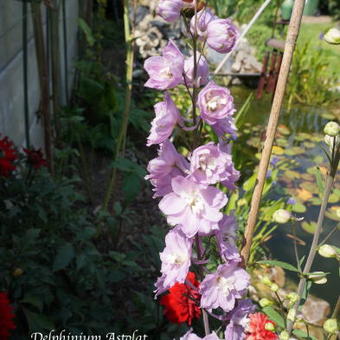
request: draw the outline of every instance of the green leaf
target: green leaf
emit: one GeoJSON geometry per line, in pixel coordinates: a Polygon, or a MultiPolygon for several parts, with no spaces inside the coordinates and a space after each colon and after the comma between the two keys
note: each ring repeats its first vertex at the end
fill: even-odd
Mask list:
{"type": "Polygon", "coordinates": [[[78,19],[78,24],[83,33],[85,34],[86,40],[89,46],[92,47],[95,43],[95,39],[94,37],[91,29],[85,21],[81,18],[78,19]]]}
{"type": "Polygon", "coordinates": [[[285,328],[285,324],[284,320],[280,314],[271,307],[265,307],[262,309],[264,313],[268,316],[270,320],[274,321],[279,327],[284,328],[285,328]]]}
{"type": "Polygon", "coordinates": [[[63,246],[58,249],[53,265],[53,271],[57,271],[63,269],[68,266],[71,261],[74,257],[75,256],[75,252],[73,246],[69,243],[65,243],[63,246]]]}
{"type": "Polygon", "coordinates": [[[295,272],[299,272],[299,270],[297,268],[290,264],[282,261],[274,260],[261,260],[263,261],[259,261],[256,263],[263,264],[267,264],[273,266],[277,266],[285,269],[291,271],[295,272]]]}
{"type": "Polygon", "coordinates": [[[253,189],[255,185],[257,177],[257,173],[254,173],[249,179],[245,181],[243,185],[243,189],[246,191],[249,191],[253,189]]]}
{"type": "Polygon", "coordinates": [[[25,294],[24,298],[19,302],[22,304],[26,304],[31,305],[37,308],[39,311],[40,312],[42,311],[43,305],[42,299],[37,297],[37,296],[29,294],[25,294]]]}
{"type": "Polygon", "coordinates": [[[292,210],[295,212],[300,213],[304,213],[306,210],[305,204],[304,206],[302,203],[297,202],[297,203],[292,206],[292,210]]]}
{"type": "Polygon", "coordinates": [[[304,230],[309,233],[314,234],[317,228],[317,223],[313,221],[309,222],[305,221],[303,221],[301,225],[304,230]]]}
{"type": "Polygon", "coordinates": [[[297,330],[293,330],[293,334],[297,336],[298,337],[309,340],[316,340],[318,339],[313,336],[309,335],[303,331],[302,330],[296,329],[297,330]]]}
{"type": "Polygon", "coordinates": [[[26,308],[23,308],[23,311],[26,317],[28,325],[29,325],[30,332],[33,332],[45,330],[49,330],[54,329],[54,323],[47,317],[45,315],[32,312],[26,308]]]}

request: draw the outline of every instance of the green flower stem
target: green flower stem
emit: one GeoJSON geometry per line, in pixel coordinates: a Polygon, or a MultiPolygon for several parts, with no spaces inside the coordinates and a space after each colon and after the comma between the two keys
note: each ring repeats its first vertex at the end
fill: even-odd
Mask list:
{"type": "MultiPolygon", "coordinates": [[[[329,199],[333,186],[335,179],[335,177],[339,162],[340,152],[339,147],[337,147],[337,151],[332,153],[335,156],[331,159],[331,163],[330,172],[327,178],[322,202],[319,213],[316,230],[314,234],[312,243],[305,266],[304,267],[303,274],[306,274],[310,272],[319,244],[319,240],[322,229],[323,224],[326,210],[329,199]]],[[[293,309],[297,312],[300,304],[301,298],[305,289],[306,283],[306,275],[302,275],[302,277],[300,280],[297,293],[300,298],[294,305],[293,309]]],[[[288,321],[287,326],[287,330],[290,336],[292,331],[294,322],[289,320],[288,321]]]]}
{"type": "MultiPolygon", "coordinates": [[[[129,0],[124,0],[124,24],[125,40],[127,48],[126,55],[126,81],[125,102],[125,106],[121,125],[119,134],[117,139],[115,152],[114,157],[115,161],[119,157],[124,155],[125,151],[126,143],[126,136],[128,124],[129,115],[131,106],[132,88],[133,73],[134,53],[134,43],[132,39],[130,28],[129,9],[129,0]]],[[[111,198],[115,188],[117,173],[117,169],[114,167],[112,170],[111,177],[106,194],[104,199],[103,208],[107,210],[109,202],[111,198]]]]}

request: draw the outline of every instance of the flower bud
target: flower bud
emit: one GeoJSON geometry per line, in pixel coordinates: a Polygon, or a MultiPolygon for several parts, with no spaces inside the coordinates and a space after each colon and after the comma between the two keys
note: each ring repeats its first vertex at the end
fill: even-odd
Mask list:
{"type": "Polygon", "coordinates": [[[287,319],[292,322],[294,322],[296,317],[296,310],[294,309],[290,309],[288,312],[287,319]]]}
{"type": "Polygon", "coordinates": [[[337,320],[334,318],[330,319],[329,319],[324,322],[323,327],[324,330],[329,333],[336,333],[338,331],[338,327],[337,320]]]}
{"type": "Polygon", "coordinates": [[[272,284],[272,283],[268,276],[264,276],[263,278],[262,276],[261,282],[266,285],[270,287],[272,284]]]}
{"type": "Polygon", "coordinates": [[[230,19],[217,19],[210,22],[207,27],[207,42],[208,46],[217,52],[222,53],[226,53],[230,52],[233,48],[236,42],[238,35],[237,29],[231,21],[230,19]]]}
{"type": "Polygon", "coordinates": [[[329,135],[325,135],[324,140],[324,142],[328,145],[330,150],[332,151],[332,150],[334,146],[334,142],[336,147],[337,144],[338,146],[340,139],[339,141],[339,136],[337,136],[333,137],[329,135]]]}
{"type": "MultiPolygon", "coordinates": [[[[197,56],[197,77],[198,85],[197,83],[195,87],[199,87],[208,83],[209,79],[209,67],[207,61],[205,57],[198,53],[197,56]]],[[[194,77],[194,58],[193,56],[191,57],[186,59],[184,65],[185,80],[186,84],[190,87],[193,87],[194,77]]]]}
{"type": "Polygon", "coordinates": [[[333,137],[338,135],[339,133],[339,124],[335,122],[329,122],[325,125],[324,130],[324,132],[325,134],[333,137]]]}
{"type": "Polygon", "coordinates": [[[179,19],[181,10],[183,8],[183,4],[182,0],[161,0],[157,8],[157,14],[161,16],[162,18],[168,22],[172,22],[178,19],[179,19]]]}
{"type": "Polygon", "coordinates": [[[200,11],[195,15],[197,16],[193,16],[190,22],[190,30],[193,35],[195,34],[195,24],[196,26],[196,32],[200,40],[202,40],[206,38],[208,24],[212,21],[218,19],[218,17],[214,15],[210,9],[209,8],[205,8],[200,11]]]}
{"type": "Polygon", "coordinates": [[[291,213],[288,211],[284,209],[279,209],[274,212],[273,217],[274,222],[281,224],[284,224],[288,222],[291,218],[291,213]]]}
{"type": "Polygon", "coordinates": [[[287,331],[282,331],[279,336],[279,339],[282,340],[289,340],[289,335],[287,331]]]}
{"type": "Polygon", "coordinates": [[[315,271],[317,272],[310,273],[308,276],[308,278],[314,282],[316,284],[323,284],[327,283],[327,278],[325,273],[321,271],[315,271]]]}
{"type": "Polygon", "coordinates": [[[266,323],[265,324],[265,329],[269,331],[273,332],[275,331],[275,327],[273,323],[272,322],[268,322],[266,323]]]}
{"type": "Polygon", "coordinates": [[[14,277],[18,277],[22,275],[24,273],[23,269],[19,268],[15,268],[12,273],[12,274],[14,277]]]}
{"type": "Polygon", "coordinates": [[[289,293],[287,296],[286,296],[288,300],[289,300],[291,304],[293,304],[298,301],[299,297],[299,295],[294,292],[289,293]]]}
{"type": "Polygon", "coordinates": [[[273,305],[273,301],[270,301],[270,300],[266,298],[262,298],[259,302],[260,306],[264,308],[265,307],[273,305]]]}
{"type": "Polygon", "coordinates": [[[318,251],[319,255],[326,258],[335,258],[337,254],[335,248],[330,245],[326,244],[325,244],[321,246],[318,251]]]}
{"type": "Polygon", "coordinates": [[[340,44],[340,30],[337,28],[332,28],[328,30],[328,31],[324,36],[324,40],[329,43],[332,44],[340,44]]]}
{"type": "Polygon", "coordinates": [[[277,292],[279,290],[279,286],[275,283],[271,284],[270,288],[273,292],[277,292]]]}

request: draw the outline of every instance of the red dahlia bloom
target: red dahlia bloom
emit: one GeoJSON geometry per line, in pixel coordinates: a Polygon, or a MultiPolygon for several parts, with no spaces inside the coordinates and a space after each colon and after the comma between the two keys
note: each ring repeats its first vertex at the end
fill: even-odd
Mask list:
{"type": "Polygon", "coordinates": [[[267,326],[270,325],[275,326],[275,323],[268,319],[266,315],[262,313],[255,313],[249,315],[249,319],[250,319],[247,331],[247,335],[246,340],[276,340],[279,338],[278,337],[275,333],[271,331],[266,329],[266,324],[267,326]]]}
{"type": "Polygon", "coordinates": [[[13,312],[13,309],[8,298],[7,293],[3,292],[0,292],[0,340],[5,340],[9,339],[10,331],[16,328],[15,323],[14,325],[13,319],[15,316],[13,312]]]}
{"type": "Polygon", "coordinates": [[[8,139],[8,137],[4,137],[3,139],[0,139],[0,176],[2,176],[6,177],[10,176],[11,172],[15,170],[16,166],[15,167],[14,162],[17,158],[18,157],[13,142],[8,139]]]}
{"type": "Polygon", "coordinates": [[[199,303],[200,295],[197,290],[192,287],[199,287],[199,282],[195,279],[195,275],[193,272],[189,272],[186,279],[192,285],[185,283],[186,284],[177,283],[169,289],[169,293],[161,297],[160,304],[164,306],[164,314],[168,320],[174,323],[182,323],[187,322],[190,327],[193,319],[200,317],[201,311],[199,307],[199,303]]]}
{"type": "Polygon", "coordinates": [[[33,168],[38,169],[44,166],[46,167],[47,166],[47,162],[46,161],[43,157],[43,153],[42,153],[41,149],[36,149],[38,150],[32,149],[27,149],[25,148],[23,149],[27,156],[27,161],[33,168]]]}

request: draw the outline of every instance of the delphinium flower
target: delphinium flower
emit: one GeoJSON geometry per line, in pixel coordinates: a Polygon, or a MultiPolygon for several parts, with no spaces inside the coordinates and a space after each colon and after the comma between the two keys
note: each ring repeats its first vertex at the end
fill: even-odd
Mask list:
{"type": "Polygon", "coordinates": [[[226,315],[226,318],[229,322],[226,328],[225,333],[225,340],[244,340],[246,336],[246,332],[250,320],[249,318],[249,314],[254,312],[255,308],[254,304],[249,300],[242,300],[238,301],[236,308],[231,312],[226,315]]]}
{"type": "Polygon", "coordinates": [[[209,47],[216,51],[220,53],[226,53],[230,52],[233,48],[236,42],[238,35],[237,29],[230,19],[216,19],[211,21],[208,25],[207,30],[207,43],[209,47]]]}
{"type": "Polygon", "coordinates": [[[16,150],[12,141],[10,141],[8,137],[3,137],[0,141],[0,176],[9,177],[14,170],[16,169],[16,167],[14,163],[17,159],[18,157],[16,150]]]}
{"type": "Polygon", "coordinates": [[[160,254],[160,258],[162,263],[161,270],[162,275],[159,279],[156,284],[156,288],[157,295],[172,287],[176,282],[183,283],[186,279],[191,262],[192,240],[188,239],[177,227],[168,233],[165,238],[165,242],[166,246],[160,254]]]}
{"type": "Polygon", "coordinates": [[[219,224],[219,229],[214,232],[216,238],[217,244],[218,249],[221,257],[225,262],[241,262],[241,257],[239,253],[235,243],[236,233],[236,221],[234,216],[230,216],[224,215],[219,224]]]}
{"type": "Polygon", "coordinates": [[[10,304],[10,302],[8,296],[6,292],[0,292],[0,338],[1,340],[5,340],[9,339],[10,335],[10,332],[16,328],[16,326],[13,320],[15,316],[13,311],[13,307],[10,304]]]}
{"type": "Polygon", "coordinates": [[[182,340],[220,340],[218,336],[217,336],[215,332],[210,333],[212,334],[206,335],[206,336],[202,338],[191,332],[193,331],[189,330],[184,336],[179,339],[182,340]]]}
{"type": "Polygon", "coordinates": [[[199,94],[198,99],[198,106],[200,110],[201,118],[210,125],[212,126],[221,120],[232,116],[235,111],[233,102],[233,98],[227,88],[217,85],[214,81],[210,81],[202,90],[199,94]]]}
{"type": "Polygon", "coordinates": [[[265,314],[261,313],[255,313],[248,316],[250,320],[248,325],[247,330],[246,340],[278,340],[278,336],[273,331],[275,328],[275,324],[273,321],[269,320],[267,316],[265,314]]]}
{"type": "Polygon", "coordinates": [[[216,20],[218,17],[212,13],[212,11],[208,8],[206,8],[201,10],[194,16],[193,16],[190,22],[190,28],[191,34],[195,35],[195,33],[196,33],[199,39],[202,40],[206,39],[207,35],[207,30],[208,24],[214,20],[216,20]],[[196,26],[196,31],[195,28],[195,24],[196,26]]]}
{"type": "Polygon", "coordinates": [[[149,174],[144,178],[149,180],[154,187],[154,197],[161,197],[171,192],[172,191],[171,184],[171,179],[179,175],[185,175],[189,168],[189,164],[184,157],[177,152],[173,144],[169,140],[165,140],[161,145],[158,153],[158,157],[150,161],[147,168],[149,174]]]}
{"type": "Polygon", "coordinates": [[[199,183],[208,184],[215,184],[220,182],[229,188],[234,188],[234,182],[239,178],[239,172],[235,170],[232,162],[231,155],[221,150],[220,146],[211,142],[197,148],[194,150],[190,159],[191,162],[190,169],[192,177],[199,183]]]}
{"type": "Polygon", "coordinates": [[[167,216],[167,220],[170,225],[180,225],[182,230],[186,235],[188,237],[192,237],[198,232],[205,234],[209,233],[213,230],[218,229],[218,222],[222,219],[223,215],[219,210],[224,207],[227,202],[227,198],[225,194],[216,188],[211,186],[203,186],[195,182],[189,177],[178,176],[172,179],[171,184],[173,191],[163,197],[159,204],[160,210],[167,216]]]}
{"type": "MultiPolygon", "coordinates": [[[[197,84],[195,84],[196,88],[207,84],[209,80],[209,67],[207,61],[205,57],[198,53],[197,56],[197,65],[196,74],[197,84]]],[[[193,87],[194,79],[194,58],[192,55],[191,57],[186,59],[184,65],[184,78],[183,82],[189,87],[193,87]]]]}
{"type": "Polygon", "coordinates": [[[206,275],[200,286],[201,300],[201,307],[210,310],[220,307],[226,312],[230,312],[235,306],[236,299],[241,299],[245,293],[249,285],[249,274],[243,269],[239,267],[237,263],[231,263],[229,264],[223,264],[219,265],[215,273],[206,275]]]}
{"type": "Polygon", "coordinates": [[[165,20],[169,22],[177,21],[176,20],[180,18],[180,13],[183,7],[183,1],[181,0],[161,0],[158,5],[157,10],[156,9],[158,15],[159,15],[165,20]]]}
{"type": "Polygon", "coordinates": [[[29,149],[25,148],[23,149],[26,155],[26,159],[28,164],[35,169],[38,169],[42,167],[47,167],[47,162],[44,158],[41,149],[29,149]]]}
{"type": "Polygon", "coordinates": [[[147,140],[147,146],[161,143],[170,137],[176,125],[181,122],[181,117],[179,112],[176,106],[167,92],[164,96],[164,101],[157,103],[154,107],[156,115],[155,119],[152,121],[151,126],[150,134],[147,140]]]}
{"type": "Polygon", "coordinates": [[[162,56],[154,56],[147,59],[144,64],[145,69],[149,75],[150,79],[145,83],[145,86],[148,87],[160,90],[170,89],[175,87],[183,82],[184,57],[174,42],[171,39],[165,48],[164,46],[162,53],[162,56]]]}
{"type": "Polygon", "coordinates": [[[168,294],[163,295],[160,300],[160,304],[164,306],[164,314],[168,320],[174,323],[186,323],[190,326],[193,320],[199,318],[201,314],[201,310],[199,306],[200,295],[198,292],[199,282],[196,280],[195,273],[189,272],[186,279],[185,283],[177,283],[169,289],[168,294]]]}

